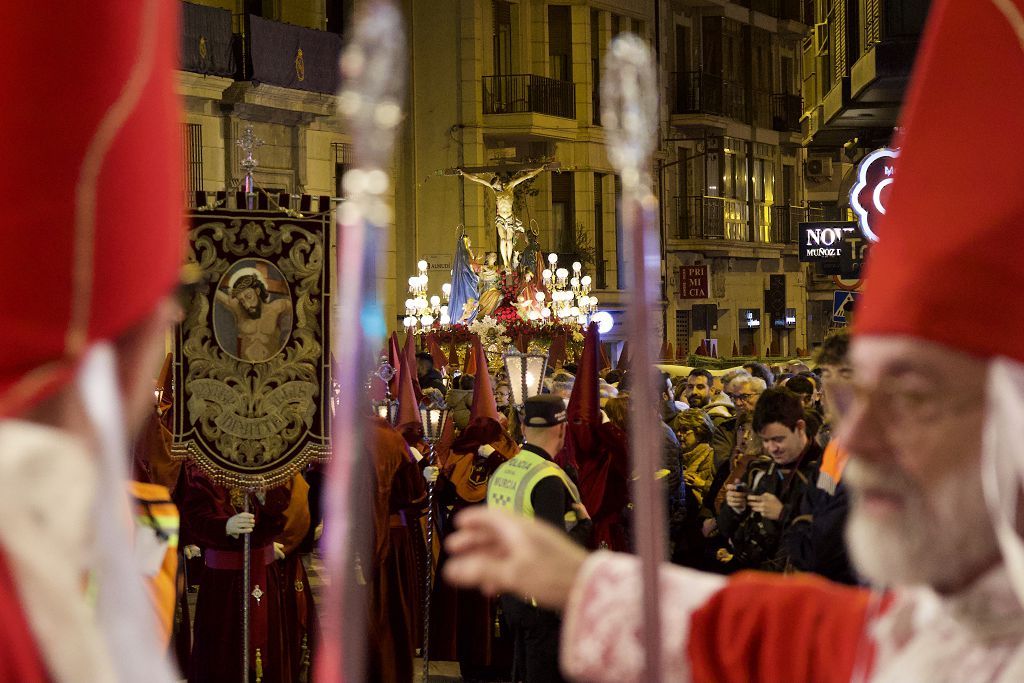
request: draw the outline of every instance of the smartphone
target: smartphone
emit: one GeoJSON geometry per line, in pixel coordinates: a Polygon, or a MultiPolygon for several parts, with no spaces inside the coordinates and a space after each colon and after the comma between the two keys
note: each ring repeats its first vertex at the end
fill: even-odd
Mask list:
{"type": "Polygon", "coordinates": [[[738,482],[734,484],[734,491],[741,493],[747,492],[748,488],[747,484],[744,482],[738,482]]]}

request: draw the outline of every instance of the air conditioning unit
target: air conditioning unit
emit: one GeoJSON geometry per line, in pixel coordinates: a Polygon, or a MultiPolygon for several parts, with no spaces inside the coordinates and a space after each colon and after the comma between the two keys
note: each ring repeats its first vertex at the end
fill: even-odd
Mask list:
{"type": "Polygon", "coordinates": [[[829,24],[825,22],[814,24],[814,43],[816,53],[820,55],[828,53],[829,28],[829,24]]]}
{"type": "Polygon", "coordinates": [[[811,156],[806,163],[806,176],[809,178],[823,180],[831,179],[833,175],[833,162],[830,156],[811,156]]]}

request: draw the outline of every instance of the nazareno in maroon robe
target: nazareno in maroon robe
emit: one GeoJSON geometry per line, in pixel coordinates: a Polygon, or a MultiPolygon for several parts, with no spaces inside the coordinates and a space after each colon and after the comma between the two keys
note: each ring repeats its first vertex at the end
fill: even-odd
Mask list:
{"type": "MultiPolygon", "coordinates": [[[[241,676],[242,572],[240,568],[244,540],[228,536],[225,529],[226,521],[238,511],[232,504],[228,489],[214,483],[194,466],[188,463],[181,515],[192,539],[202,548],[205,566],[199,586],[194,625],[194,641],[188,674],[188,683],[220,683],[239,680],[241,676]],[[229,567],[233,560],[239,568],[229,567]]],[[[260,585],[260,599],[249,595],[250,618],[250,680],[255,680],[256,651],[260,652],[264,682],[292,683],[293,663],[289,661],[289,649],[285,646],[280,568],[273,560],[272,542],[282,531],[291,494],[289,488],[279,487],[267,491],[262,505],[252,497],[249,510],[255,515],[255,528],[251,535],[252,550],[250,592],[260,585]]]]}

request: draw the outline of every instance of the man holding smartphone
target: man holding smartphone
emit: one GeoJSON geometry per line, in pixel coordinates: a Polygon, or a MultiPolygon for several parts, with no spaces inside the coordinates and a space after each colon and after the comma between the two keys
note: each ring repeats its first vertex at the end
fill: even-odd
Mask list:
{"type": "Polygon", "coordinates": [[[754,568],[772,571],[783,571],[789,562],[785,552],[779,552],[783,532],[792,522],[806,488],[811,483],[821,456],[821,449],[807,434],[803,407],[799,396],[784,388],[769,390],[762,395],[754,410],[753,427],[762,440],[767,456],[752,463],[741,481],[727,486],[726,503],[718,513],[719,530],[729,541],[733,555],[733,563],[736,568],[754,568]]]}

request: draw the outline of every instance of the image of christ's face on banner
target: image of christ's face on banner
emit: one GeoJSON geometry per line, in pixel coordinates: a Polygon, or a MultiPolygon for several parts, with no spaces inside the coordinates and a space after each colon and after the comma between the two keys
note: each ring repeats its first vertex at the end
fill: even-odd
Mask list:
{"type": "Polygon", "coordinates": [[[229,268],[218,284],[213,305],[213,327],[218,344],[225,353],[241,361],[256,363],[268,361],[281,352],[290,338],[293,316],[293,306],[288,285],[282,273],[273,263],[260,259],[243,259],[229,268]]]}

